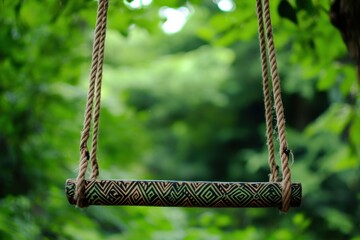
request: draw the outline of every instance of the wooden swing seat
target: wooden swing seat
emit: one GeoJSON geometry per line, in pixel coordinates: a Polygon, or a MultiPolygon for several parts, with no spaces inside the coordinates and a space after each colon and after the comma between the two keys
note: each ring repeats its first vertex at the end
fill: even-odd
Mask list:
{"type": "MultiPolygon", "coordinates": [[[[187,207],[213,207],[217,208],[246,207],[274,207],[281,208],[282,204],[282,194],[281,183],[261,182],[218,182],[190,181],[146,180],[135,180],[131,181],[121,180],[85,180],[85,194],[84,205],[107,205],[118,206],[122,205],[141,206],[187,207]]],[[[301,203],[301,195],[302,189],[300,183],[292,183],[291,188],[291,196],[290,207],[298,207],[301,203]]],[[[76,181],[72,179],[68,179],[66,183],[66,192],[67,198],[70,204],[76,204],[75,197],[76,181]]]]}
{"type": "Polygon", "coordinates": [[[266,123],[266,133],[269,155],[270,177],[269,182],[218,182],[154,180],[150,181],[136,180],[131,181],[121,180],[94,180],[99,176],[99,168],[96,155],[98,139],[102,76],[105,43],[108,0],[99,0],[94,40],[88,95],[85,113],[84,125],[80,141],[80,159],[77,179],[67,179],[65,189],[69,204],[75,204],[79,207],[86,207],[90,205],[112,205],[192,207],[215,207],[219,208],[234,207],[279,207],[283,212],[287,212],[290,207],[299,207],[301,202],[302,188],[300,183],[291,183],[291,177],[289,159],[290,152],[286,139],[284,111],[281,98],[280,80],[277,68],[276,57],[271,25],[269,0],[256,0],[259,29],[261,59],[262,63],[263,83],[266,123]],[[281,161],[282,183],[279,182],[279,168],[275,160],[272,107],[275,107],[279,145],[279,153],[281,161]],[[92,169],[90,180],[86,180],[86,173],[89,161],[92,169]],[[91,130],[92,130],[91,152],[87,149],[91,130]]]}

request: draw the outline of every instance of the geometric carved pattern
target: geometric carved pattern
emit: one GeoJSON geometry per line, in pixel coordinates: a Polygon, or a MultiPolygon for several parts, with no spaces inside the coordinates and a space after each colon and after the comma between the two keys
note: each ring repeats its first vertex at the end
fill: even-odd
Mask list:
{"type": "MultiPolygon", "coordinates": [[[[85,185],[85,193],[86,205],[120,205],[143,206],[205,207],[214,207],[218,208],[229,207],[281,207],[281,183],[260,182],[211,182],[173,181],[160,181],[156,180],[150,181],[136,180],[132,181],[114,180],[100,180],[90,181],[86,180],[85,185]]],[[[300,207],[302,191],[300,183],[292,183],[291,207],[300,207]]],[[[75,180],[68,179],[66,183],[65,189],[68,200],[71,204],[75,204],[74,198],[75,192],[75,180]]]]}

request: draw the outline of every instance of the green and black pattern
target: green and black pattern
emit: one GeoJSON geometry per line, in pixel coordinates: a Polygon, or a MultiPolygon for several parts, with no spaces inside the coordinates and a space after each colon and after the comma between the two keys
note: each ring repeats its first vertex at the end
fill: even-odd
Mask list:
{"type": "MultiPolygon", "coordinates": [[[[97,180],[95,181],[86,181],[86,188],[85,195],[86,205],[121,205],[144,206],[204,207],[216,207],[220,208],[227,207],[281,207],[282,192],[280,183],[258,182],[251,183],[237,182],[196,182],[174,181],[141,181],[103,180],[97,180]]],[[[291,207],[300,207],[302,190],[300,183],[292,183],[291,207]]],[[[65,188],[68,200],[71,204],[75,204],[74,196],[75,194],[75,180],[68,179],[65,188]]]]}

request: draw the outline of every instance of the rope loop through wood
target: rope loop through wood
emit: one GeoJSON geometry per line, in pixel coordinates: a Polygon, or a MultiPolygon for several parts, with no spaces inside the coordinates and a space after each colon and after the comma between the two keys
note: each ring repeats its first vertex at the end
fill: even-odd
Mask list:
{"type": "Polygon", "coordinates": [[[282,175],[282,204],[281,211],[286,212],[289,210],[291,197],[291,175],[289,163],[289,155],[290,151],[287,144],[286,135],[284,111],[281,95],[280,80],[277,67],[275,46],[274,44],[270,14],[269,0],[256,0],[257,7],[258,27],[260,48],[262,65],[263,85],[265,111],[266,123],[266,129],[267,143],[269,155],[270,177],[270,182],[277,182],[279,177],[278,167],[275,160],[273,131],[272,120],[272,107],[274,104],[277,122],[278,135],[280,146],[279,152],[281,161],[282,175]],[[273,94],[273,100],[271,97],[271,91],[273,94]],[[270,79],[272,83],[271,87],[270,79]]]}
{"type": "Polygon", "coordinates": [[[90,179],[95,180],[99,174],[99,170],[96,153],[98,141],[98,135],[100,111],[101,92],[102,74],[103,66],[106,31],[107,18],[108,4],[108,0],[99,0],[94,38],[92,57],[90,74],[89,87],[83,127],[80,142],[80,154],[79,171],[76,180],[76,192],[75,196],[76,204],[79,208],[86,207],[84,203],[85,185],[85,178],[89,160],[91,163],[91,174],[90,179]],[[92,135],[91,153],[88,148],[88,141],[90,137],[91,127],[93,125],[92,135]]]}

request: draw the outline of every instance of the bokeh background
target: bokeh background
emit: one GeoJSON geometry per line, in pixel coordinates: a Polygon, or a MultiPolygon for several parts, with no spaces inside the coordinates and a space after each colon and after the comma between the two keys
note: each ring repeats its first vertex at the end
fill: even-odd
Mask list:
{"type": "MultiPolygon", "coordinates": [[[[69,1],[65,0],[5,0],[0,2],[0,239],[155,239],[213,240],[238,239],[343,239],[360,240],[360,98],[356,70],[338,31],[331,25],[329,17],[330,0],[271,1],[272,18],[286,114],[288,140],[295,157],[292,167],[292,179],[303,184],[303,202],[302,207],[281,215],[277,209],[198,209],[142,207],[93,207],[78,209],[68,204],[64,192],[65,179],[76,177],[79,157],[79,141],[85,105],[97,2],[86,0],[69,1]]],[[[105,58],[99,149],[100,179],[164,179],[230,181],[267,181],[269,173],[265,140],[265,129],[255,1],[225,0],[210,1],[192,0],[187,1],[169,0],[111,0],[110,4],[105,58]]]]}

